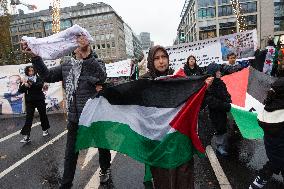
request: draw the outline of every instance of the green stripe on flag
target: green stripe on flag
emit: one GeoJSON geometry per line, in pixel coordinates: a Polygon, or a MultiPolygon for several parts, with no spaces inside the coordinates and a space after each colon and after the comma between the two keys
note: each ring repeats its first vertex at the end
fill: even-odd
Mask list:
{"type": "Polygon", "coordinates": [[[136,160],[149,165],[157,167],[168,168],[174,168],[179,166],[188,161],[192,158],[194,154],[202,155],[192,146],[191,141],[188,137],[178,132],[176,132],[169,134],[161,141],[151,140],[134,132],[128,125],[115,122],[103,121],[98,122],[94,122],[90,127],[83,126],[79,126],[77,138],[76,143],[76,150],[85,149],[91,147],[96,147],[114,150],[120,152],[129,156],[136,160]]]}
{"type": "Polygon", "coordinates": [[[231,110],[231,112],[234,118],[236,123],[238,126],[243,137],[247,139],[262,139],[264,134],[262,129],[261,128],[258,124],[257,118],[257,114],[252,112],[247,111],[232,107],[231,110]]]}

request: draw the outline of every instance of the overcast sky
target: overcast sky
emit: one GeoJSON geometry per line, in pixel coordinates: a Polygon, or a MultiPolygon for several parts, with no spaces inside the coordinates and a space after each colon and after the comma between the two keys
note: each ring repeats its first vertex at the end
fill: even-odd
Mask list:
{"type": "MultiPolygon", "coordinates": [[[[180,19],[180,14],[185,0],[102,0],[98,1],[90,0],[61,0],[61,7],[63,7],[75,5],[79,2],[86,4],[98,2],[103,2],[111,5],[114,9],[132,29],[137,35],[141,32],[151,32],[151,39],[154,43],[159,45],[168,46],[172,45],[173,41],[176,36],[176,32],[180,19]]],[[[31,4],[35,4],[38,8],[38,10],[47,9],[50,4],[53,0],[23,0],[23,1],[31,4]]],[[[21,6],[17,8],[21,8],[27,12],[27,10],[21,6]]]]}

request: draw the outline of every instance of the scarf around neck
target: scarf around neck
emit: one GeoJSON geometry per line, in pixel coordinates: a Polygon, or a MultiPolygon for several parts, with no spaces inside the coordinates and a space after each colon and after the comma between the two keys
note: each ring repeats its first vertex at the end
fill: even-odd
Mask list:
{"type": "Polygon", "coordinates": [[[70,106],[72,101],[74,100],[73,98],[78,86],[79,79],[81,72],[83,60],[77,60],[73,58],[71,58],[71,60],[72,68],[71,68],[67,77],[66,83],[65,86],[67,88],[65,88],[67,100],[67,108],[68,110],[70,106]]]}

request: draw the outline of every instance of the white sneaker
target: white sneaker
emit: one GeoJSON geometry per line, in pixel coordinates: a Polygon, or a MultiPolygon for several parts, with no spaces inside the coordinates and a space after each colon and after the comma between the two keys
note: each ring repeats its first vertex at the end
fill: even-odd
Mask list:
{"type": "Polygon", "coordinates": [[[27,135],[23,136],[25,137],[19,142],[23,143],[27,143],[31,142],[30,137],[27,135]]]}
{"type": "Polygon", "coordinates": [[[46,131],[43,131],[43,135],[44,137],[49,135],[49,134],[48,130],[44,130],[46,131]]]}

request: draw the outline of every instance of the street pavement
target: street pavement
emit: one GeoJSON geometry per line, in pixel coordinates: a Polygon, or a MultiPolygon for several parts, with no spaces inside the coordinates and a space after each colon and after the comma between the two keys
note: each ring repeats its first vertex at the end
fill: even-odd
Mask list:
{"type": "MultiPolygon", "coordinates": [[[[63,114],[48,115],[51,127],[50,135],[43,138],[38,116],[34,120],[35,125],[32,129],[31,136],[32,143],[24,144],[18,142],[23,138],[18,132],[24,124],[25,118],[21,117],[0,118],[0,189],[41,189],[58,188],[63,171],[64,154],[66,139],[66,122],[63,114]]],[[[107,185],[99,185],[98,174],[99,169],[98,158],[98,154],[95,148],[81,151],[78,161],[74,182],[74,188],[82,189],[97,188],[136,189],[141,189],[145,188],[143,184],[144,165],[120,153],[112,152],[112,182],[107,185]]],[[[240,189],[248,188],[248,185],[255,175],[257,170],[264,164],[266,160],[265,153],[262,141],[248,141],[239,139],[233,142],[235,145],[232,157],[225,159],[218,158],[233,188],[240,189]]],[[[219,185],[208,159],[209,158],[194,158],[195,184],[195,189],[220,189],[219,185]]],[[[208,122],[205,114],[202,114],[199,126],[205,145],[210,144],[213,131],[208,122]]],[[[276,177],[270,182],[266,188],[277,189],[284,188],[283,182],[281,177],[276,177]]]]}

